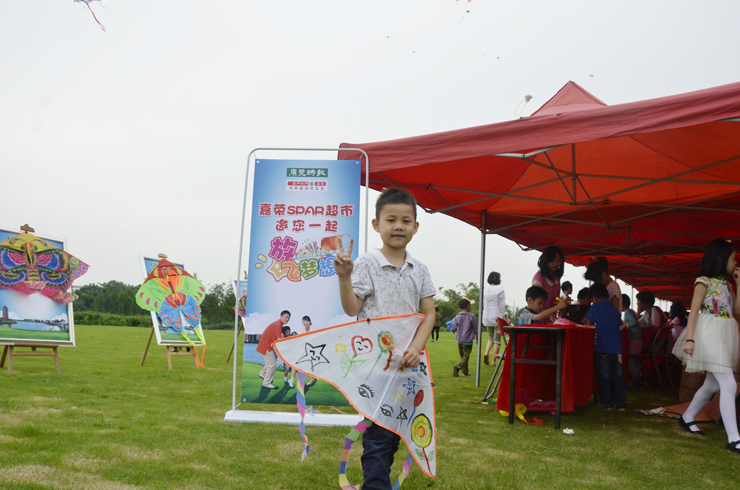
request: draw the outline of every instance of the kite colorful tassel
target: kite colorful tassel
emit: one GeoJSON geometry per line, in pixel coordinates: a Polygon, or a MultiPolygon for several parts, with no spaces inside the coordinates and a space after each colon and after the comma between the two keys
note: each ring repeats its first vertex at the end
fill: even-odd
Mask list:
{"type": "Polygon", "coordinates": [[[296,396],[298,409],[301,417],[301,421],[299,427],[301,437],[305,444],[305,448],[301,458],[302,463],[308,455],[310,447],[307,440],[305,422],[304,424],[305,414],[305,384],[306,374],[297,371],[297,376],[298,384],[296,396]]]}
{"type": "MultiPolygon", "coordinates": [[[[339,484],[342,490],[357,490],[356,487],[349,483],[346,473],[347,466],[352,445],[356,442],[359,438],[374,422],[366,418],[357,424],[345,437],[345,443],[339,471],[339,484]]],[[[392,488],[394,490],[398,490],[405,479],[409,475],[411,462],[413,461],[413,457],[410,453],[404,462],[402,475],[401,473],[392,488]]]]}
{"type": "Polygon", "coordinates": [[[94,19],[103,30],[104,32],[106,31],[106,27],[98,20],[95,14],[90,6],[90,2],[93,1],[101,1],[99,0],[75,0],[75,2],[81,2],[85,4],[89,10],[92,15],[94,19]]]}

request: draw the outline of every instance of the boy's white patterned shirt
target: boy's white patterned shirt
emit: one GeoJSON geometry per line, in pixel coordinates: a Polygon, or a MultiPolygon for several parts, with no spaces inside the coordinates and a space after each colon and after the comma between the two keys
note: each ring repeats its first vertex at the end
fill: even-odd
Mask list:
{"type": "Polygon", "coordinates": [[[359,297],[364,299],[363,304],[358,314],[358,319],[377,318],[415,313],[419,311],[420,300],[424,298],[434,296],[436,291],[427,267],[419,261],[412,258],[408,251],[406,252],[405,263],[400,269],[389,262],[378,248],[358,257],[354,264],[354,268],[351,276],[354,293],[359,297]]]}

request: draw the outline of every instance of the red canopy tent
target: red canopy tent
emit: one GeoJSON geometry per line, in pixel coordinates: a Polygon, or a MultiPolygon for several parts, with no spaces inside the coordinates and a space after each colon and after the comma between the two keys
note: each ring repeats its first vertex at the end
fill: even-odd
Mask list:
{"type": "MultiPolygon", "coordinates": [[[[612,274],[637,288],[651,290],[661,299],[690,303],[691,288],[705,244],[715,237],[740,240],[740,83],[644,101],[608,106],[572,81],[567,83],[558,93],[531,116],[517,120],[389,141],[361,144],[342,143],[341,148],[358,148],[366,151],[370,164],[370,187],[379,190],[393,185],[410,190],[424,209],[431,213],[446,213],[481,230],[481,292],[484,281],[485,234],[498,234],[514,241],[526,250],[541,250],[552,244],[558,245],[572,265],[585,265],[597,255],[608,256],[612,274]]],[[[340,160],[357,157],[340,151],[340,160]]],[[[478,365],[475,384],[480,385],[480,369],[478,365]]]]}
{"type": "Polygon", "coordinates": [[[361,144],[342,144],[341,148],[361,148],[369,154],[371,187],[379,190],[392,185],[409,189],[429,213],[444,213],[471,224],[485,233],[495,233],[517,242],[523,249],[542,249],[551,244],[558,245],[573,265],[586,265],[595,255],[609,256],[611,273],[636,287],[653,289],[661,299],[689,301],[691,285],[705,244],[714,238],[740,239],[740,83],[661,98],[608,106],[573,82],[568,82],[558,93],[530,117],[500,123],[390,141],[361,144]]]}

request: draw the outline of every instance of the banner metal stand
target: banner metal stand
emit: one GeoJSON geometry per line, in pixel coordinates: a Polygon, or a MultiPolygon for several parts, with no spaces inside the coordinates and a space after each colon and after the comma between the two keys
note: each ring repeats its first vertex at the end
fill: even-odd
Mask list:
{"type": "MultiPolygon", "coordinates": [[[[241,422],[275,423],[296,425],[300,424],[300,414],[296,412],[265,412],[259,411],[237,410],[236,395],[237,380],[238,338],[239,320],[238,305],[235,305],[234,334],[234,345],[232,391],[232,408],[225,413],[224,421],[241,422]]],[[[249,177],[252,157],[259,151],[317,152],[337,152],[344,151],[361,153],[365,158],[365,234],[362,253],[367,252],[369,199],[369,158],[365,150],[352,148],[265,148],[254,148],[248,155],[244,191],[237,273],[235,277],[239,277],[242,266],[245,224],[249,187],[249,177]]],[[[353,426],[363,419],[362,415],[324,414],[306,412],[304,424],[315,426],[353,426]]]]}

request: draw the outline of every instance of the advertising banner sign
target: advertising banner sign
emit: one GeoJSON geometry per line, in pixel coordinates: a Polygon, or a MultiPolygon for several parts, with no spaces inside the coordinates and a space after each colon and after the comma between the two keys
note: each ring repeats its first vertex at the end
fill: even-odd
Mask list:
{"type": "MultiPolygon", "coordinates": [[[[249,256],[247,260],[249,287],[243,320],[245,330],[244,345],[241,397],[241,403],[275,403],[296,404],[294,374],[278,360],[270,344],[279,338],[352,321],[343,311],[338,292],[338,283],[333,263],[340,241],[346,247],[359,236],[360,192],[360,161],[314,160],[271,160],[259,159],[255,163],[249,256]],[[287,310],[291,316],[280,315],[287,310]]],[[[306,404],[311,405],[347,405],[345,397],[329,383],[314,380],[306,386],[306,404]]]]}

